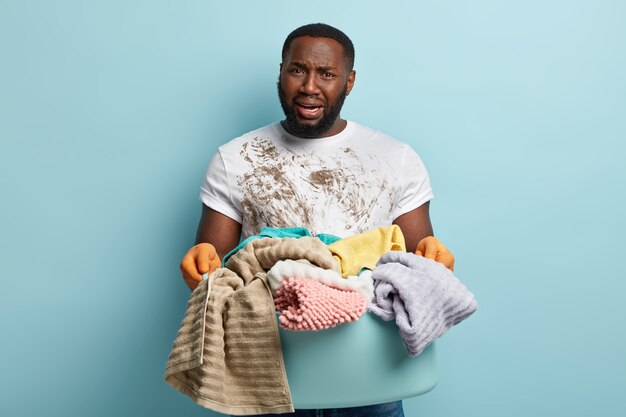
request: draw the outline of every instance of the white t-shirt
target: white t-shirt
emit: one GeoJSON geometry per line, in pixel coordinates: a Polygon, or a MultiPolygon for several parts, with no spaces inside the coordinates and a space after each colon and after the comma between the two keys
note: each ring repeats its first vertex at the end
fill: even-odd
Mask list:
{"type": "Polygon", "coordinates": [[[433,198],[428,174],[420,158],[409,145],[352,121],[348,121],[346,128],[337,135],[318,139],[302,139],[287,133],[279,122],[252,131],[221,146],[209,164],[200,193],[200,200],[207,206],[233,219],[242,224],[242,238],[257,234],[264,227],[306,227],[312,234],[327,233],[343,237],[365,232],[376,227],[390,225],[397,217],[418,207],[433,198]]]}

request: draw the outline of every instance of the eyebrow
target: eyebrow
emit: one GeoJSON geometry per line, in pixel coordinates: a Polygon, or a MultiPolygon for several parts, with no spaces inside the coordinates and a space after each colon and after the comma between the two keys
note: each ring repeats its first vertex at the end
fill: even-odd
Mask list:
{"type": "MultiPolygon", "coordinates": [[[[316,70],[321,71],[330,71],[338,69],[336,68],[338,67],[330,66],[318,66],[317,65],[316,70]]],[[[307,67],[307,65],[305,63],[301,62],[291,62],[290,64],[301,68],[306,69],[307,67]]]]}

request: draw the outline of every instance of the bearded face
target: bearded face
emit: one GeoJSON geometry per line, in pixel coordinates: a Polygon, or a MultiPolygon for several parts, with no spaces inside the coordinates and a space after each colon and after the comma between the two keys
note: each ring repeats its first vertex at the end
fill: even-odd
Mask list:
{"type": "Polygon", "coordinates": [[[289,101],[282,87],[280,78],[277,84],[280,103],[286,118],[283,124],[284,128],[290,133],[296,136],[304,138],[317,138],[322,137],[332,128],[340,114],[341,109],[347,95],[345,85],[343,90],[332,103],[314,103],[308,107],[304,104],[299,104],[295,100],[289,101]],[[298,105],[307,109],[303,113],[309,112],[313,113],[317,111],[321,113],[321,117],[312,119],[302,117],[298,111],[298,105]]]}
{"type": "Polygon", "coordinates": [[[284,57],[277,86],[280,102],[286,117],[282,125],[290,134],[305,138],[317,138],[335,135],[345,127],[345,122],[339,117],[345,98],[351,91],[356,73],[347,67],[342,44],[333,39],[321,37],[302,36],[294,39],[284,57]]]}

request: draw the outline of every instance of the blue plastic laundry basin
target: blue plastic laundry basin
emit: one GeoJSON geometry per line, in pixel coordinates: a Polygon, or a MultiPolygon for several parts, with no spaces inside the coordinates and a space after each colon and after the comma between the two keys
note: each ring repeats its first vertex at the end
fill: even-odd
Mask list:
{"type": "Polygon", "coordinates": [[[394,321],[385,322],[369,312],[355,322],[316,332],[294,332],[279,328],[285,365],[294,407],[302,409],[319,408],[335,408],[359,406],[394,401],[424,394],[433,389],[437,383],[436,364],[436,348],[434,342],[418,357],[409,357],[394,321]]]}

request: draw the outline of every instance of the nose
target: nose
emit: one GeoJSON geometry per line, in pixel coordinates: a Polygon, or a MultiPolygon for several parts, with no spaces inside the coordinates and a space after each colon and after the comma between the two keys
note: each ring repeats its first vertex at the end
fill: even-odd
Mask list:
{"type": "Polygon", "coordinates": [[[319,90],[316,78],[316,74],[313,72],[309,72],[303,81],[300,87],[301,93],[308,95],[314,95],[319,94],[319,90]]]}

